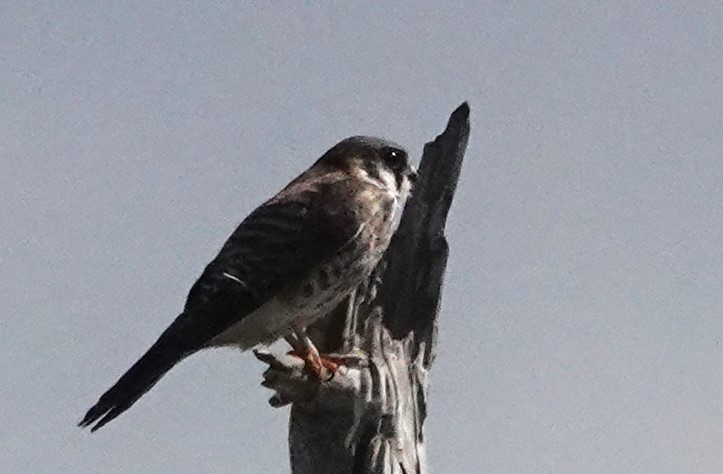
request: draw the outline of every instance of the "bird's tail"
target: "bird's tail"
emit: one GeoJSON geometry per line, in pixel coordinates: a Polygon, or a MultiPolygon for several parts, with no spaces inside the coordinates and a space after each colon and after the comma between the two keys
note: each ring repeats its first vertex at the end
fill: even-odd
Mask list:
{"type": "Polygon", "coordinates": [[[79,423],[79,427],[86,427],[96,423],[91,429],[92,433],[118,416],[132,406],[138,399],[155,385],[166,372],[183,359],[197,349],[192,349],[182,343],[177,326],[183,316],[182,314],[159,338],[147,352],[105,393],[101,396],[97,403],[90,409],[79,423]]]}

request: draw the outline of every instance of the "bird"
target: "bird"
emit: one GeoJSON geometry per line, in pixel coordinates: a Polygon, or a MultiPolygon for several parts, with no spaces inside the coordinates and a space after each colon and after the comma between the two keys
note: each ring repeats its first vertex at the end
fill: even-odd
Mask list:
{"type": "Polygon", "coordinates": [[[306,332],[307,327],[327,314],[372,273],[388,247],[418,176],[404,148],[388,140],[369,136],[354,136],[342,140],[327,151],[310,167],[242,220],[190,289],[182,311],[143,356],[109,388],[87,412],[78,425],[94,432],[127,410],[179,362],[194,353],[207,348],[234,347],[244,350],[270,344],[283,337],[291,346],[294,354],[302,358],[308,371],[322,382],[338,365],[321,356],[306,332]]]}

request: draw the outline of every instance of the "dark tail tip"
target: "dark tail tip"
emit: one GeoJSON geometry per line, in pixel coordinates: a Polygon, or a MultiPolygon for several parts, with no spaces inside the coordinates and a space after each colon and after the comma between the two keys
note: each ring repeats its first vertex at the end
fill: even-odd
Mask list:
{"type": "Polygon", "coordinates": [[[154,386],[162,376],[184,357],[183,352],[157,343],[118,380],[107,392],[103,394],[95,405],[90,408],[78,425],[83,428],[93,425],[90,432],[94,432],[117,417],[132,406],[137,400],[154,386]]]}

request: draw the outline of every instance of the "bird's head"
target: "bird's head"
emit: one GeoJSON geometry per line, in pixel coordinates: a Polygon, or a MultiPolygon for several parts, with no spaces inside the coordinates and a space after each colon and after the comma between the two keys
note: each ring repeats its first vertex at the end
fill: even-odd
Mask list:
{"type": "Polygon", "coordinates": [[[417,178],[417,172],[410,163],[408,153],[400,146],[392,142],[380,138],[365,136],[354,136],[341,141],[324,154],[319,160],[319,164],[337,168],[353,173],[362,179],[391,192],[402,201],[406,200],[417,178]]]}

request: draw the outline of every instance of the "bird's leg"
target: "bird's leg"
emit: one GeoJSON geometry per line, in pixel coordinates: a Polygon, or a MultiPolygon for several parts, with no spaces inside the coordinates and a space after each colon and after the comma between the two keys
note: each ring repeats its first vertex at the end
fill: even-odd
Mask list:
{"type": "Polygon", "coordinates": [[[284,337],[294,350],[292,352],[304,361],[307,369],[321,381],[327,381],[333,377],[333,375],[339,367],[339,363],[333,360],[323,358],[305,331],[303,327],[294,324],[293,327],[295,337],[289,336],[284,337]]]}

